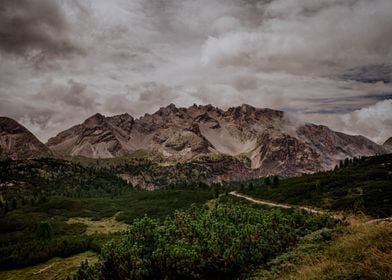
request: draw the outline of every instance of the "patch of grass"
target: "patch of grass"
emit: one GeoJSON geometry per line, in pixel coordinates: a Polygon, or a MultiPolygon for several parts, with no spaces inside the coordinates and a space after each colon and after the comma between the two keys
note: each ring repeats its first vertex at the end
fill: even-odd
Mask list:
{"type": "Polygon", "coordinates": [[[0,279],[15,280],[51,280],[55,279],[60,280],[67,279],[68,276],[76,272],[79,267],[81,262],[87,260],[90,264],[96,263],[98,259],[97,255],[93,252],[85,252],[80,254],[66,258],[55,258],[48,261],[44,263],[38,265],[16,270],[0,271],[0,279]]]}
{"type": "Polygon", "coordinates": [[[269,263],[269,266],[261,268],[255,272],[248,278],[253,280],[258,279],[282,280],[287,279],[310,280],[367,279],[377,279],[381,280],[392,279],[392,229],[391,224],[384,224],[380,223],[376,224],[358,223],[344,228],[340,228],[336,230],[322,230],[311,234],[305,237],[297,248],[285,254],[278,257],[269,263]]]}
{"type": "Polygon", "coordinates": [[[124,231],[127,230],[128,226],[126,224],[116,221],[116,216],[122,212],[118,212],[117,214],[110,218],[108,218],[100,220],[93,220],[90,218],[80,217],[76,217],[70,218],[67,222],[67,224],[71,225],[80,224],[84,225],[86,227],[84,233],[88,235],[97,234],[107,234],[124,231]]]}

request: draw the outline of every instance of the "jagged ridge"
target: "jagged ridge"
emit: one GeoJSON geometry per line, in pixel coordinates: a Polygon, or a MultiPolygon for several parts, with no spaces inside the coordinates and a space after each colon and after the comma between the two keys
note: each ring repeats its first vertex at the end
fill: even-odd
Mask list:
{"type": "Polygon", "coordinates": [[[387,139],[383,144],[384,150],[385,148],[388,152],[392,152],[392,137],[391,137],[387,139]]]}
{"type": "Polygon", "coordinates": [[[253,169],[259,169],[261,175],[275,174],[290,175],[313,172],[331,168],[339,161],[347,157],[380,154],[386,152],[383,148],[362,136],[353,136],[331,130],[325,126],[302,123],[281,111],[255,108],[245,104],[241,106],[223,110],[210,105],[200,106],[195,105],[188,108],[178,108],[172,104],[160,109],[154,114],[147,114],[137,119],[127,114],[110,117],[105,117],[99,114],[94,115],[81,124],[73,127],[50,139],[47,144],[52,150],[58,153],[75,156],[79,155],[96,158],[109,158],[125,155],[133,151],[141,149],[157,153],[167,160],[184,161],[190,160],[205,154],[216,153],[249,158],[253,169]]]}
{"type": "Polygon", "coordinates": [[[29,131],[23,126],[14,120],[6,117],[0,117],[0,160],[9,159],[17,160],[26,159],[49,156],[51,155],[51,151],[42,143],[29,131]]]}

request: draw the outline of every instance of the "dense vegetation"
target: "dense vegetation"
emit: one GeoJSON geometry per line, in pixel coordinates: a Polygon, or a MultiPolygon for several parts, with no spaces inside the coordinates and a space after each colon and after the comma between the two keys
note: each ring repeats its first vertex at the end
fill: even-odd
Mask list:
{"type": "Polygon", "coordinates": [[[288,211],[265,209],[225,195],[218,198],[219,194],[227,194],[231,190],[237,190],[255,197],[298,205],[309,205],[327,209],[361,212],[377,217],[392,216],[392,154],[344,161],[333,171],[325,172],[293,178],[273,177],[219,184],[208,184],[207,178],[221,174],[229,164],[233,163],[231,158],[205,158],[195,162],[165,166],[142,159],[116,163],[103,160],[92,160],[88,163],[53,159],[40,159],[28,161],[0,161],[0,269],[11,269],[40,263],[54,257],[65,257],[89,250],[99,253],[102,261],[96,265],[84,264],[78,273],[77,279],[210,279],[235,279],[261,265],[268,275],[275,269],[285,271],[277,265],[288,256],[294,256],[290,248],[300,248],[309,235],[318,235],[313,245],[317,248],[335,238],[330,233],[337,223],[326,217],[305,214],[298,210],[288,211]],[[132,226],[127,233],[88,233],[88,224],[81,222],[69,224],[69,218],[84,217],[94,222],[109,218],[132,226]],[[117,174],[124,174],[143,177],[146,181],[160,186],[160,190],[150,192],[123,180],[117,174]],[[212,198],[217,198],[218,204],[210,203],[203,205],[212,198]]]}
{"type": "Polygon", "coordinates": [[[306,175],[299,177],[286,179],[273,183],[274,180],[267,180],[263,179],[237,184],[242,185],[243,192],[255,197],[286,203],[298,205],[307,205],[319,207],[325,209],[350,211],[351,212],[361,212],[376,217],[387,217],[392,215],[392,154],[372,157],[363,157],[359,159],[344,160],[334,171],[316,173],[311,175],[306,175]]]}
{"type": "Polygon", "coordinates": [[[194,207],[185,211],[177,211],[173,218],[168,218],[162,223],[154,219],[147,217],[135,220],[128,231],[119,239],[104,246],[101,252],[101,262],[94,266],[84,264],[77,274],[76,279],[236,279],[255,265],[266,263],[289,248],[295,246],[301,237],[311,232],[325,227],[330,228],[336,226],[337,222],[328,217],[305,214],[298,210],[286,214],[280,210],[267,210],[253,207],[240,203],[229,202],[217,204],[210,209],[194,207]]]}
{"type": "Polygon", "coordinates": [[[189,207],[193,203],[202,204],[213,197],[213,192],[206,186],[197,187],[193,190],[185,190],[180,187],[173,186],[170,190],[162,190],[151,192],[136,189],[119,178],[108,169],[91,166],[84,166],[66,161],[54,159],[40,159],[29,161],[4,161],[0,163],[0,269],[9,269],[39,263],[56,256],[63,257],[88,250],[99,251],[102,244],[116,236],[97,234],[90,236],[85,235],[86,225],[82,223],[68,224],[68,219],[74,217],[88,217],[94,220],[98,220],[115,216],[116,220],[126,223],[131,223],[136,218],[146,216],[162,219],[171,214],[176,209],[189,207]]]}
{"type": "MultiPolygon", "coordinates": [[[[191,187],[193,183],[198,183],[211,184],[218,179],[226,176],[231,177],[238,177],[237,173],[243,171],[249,173],[250,163],[246,158],[240,160],[234,157],[217,154],[201,156],[188,162],[165,162],[164,164],[144,159],[124,159],[123,164],[110,160],[100,160],[99,165],[108,168],[112,173],[129,175],[135,177],[141,177],[141,182],[136,183],[135,188],[139,183],[141,187],[150,185],[150,186],[171,188],[174,186],[191,187]]],[[[252,175],[256,176],[256,173],[252,175]]]]}
{"type": "Polygon", "coordinates": [[[392,235],[392,228],[390,223],[369,223],[361,217],[352,217],[356,221],[345,227],[338,227],[335,229],[325,229],[314,232],[302,238],[296,247],[278,256],[274,259],[266,266],[261,266],[255,269],[248,275],[242,278],[248,280],[281,280],[285,279],[318,280],[336,280],[345,279],[354,280],[361,279],[381,280],[392,279],[392,235]]]}
{"type": "Polygon", "coordinates": [[[132,187],[112,173],[107,170],[94,167],[87,167],[72,163],[68,161],[47,158],[27,161],[0,161],[0,192],[1,196],[0,203],[0,209],[5,213],[20,206],[40,204],[46,202],[49,196],[56,196],[72,198],[77,197],[85,197],[103,195],[121,195],[127,192],[132,191],[132,187]]]}

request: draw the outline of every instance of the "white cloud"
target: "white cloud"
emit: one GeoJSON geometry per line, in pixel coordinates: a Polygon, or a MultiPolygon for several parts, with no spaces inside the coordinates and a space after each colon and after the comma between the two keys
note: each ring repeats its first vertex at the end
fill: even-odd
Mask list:
{"type": "Polygon", "coordinates": [[[319,115],[317,114],[301,115],[301,119],[311,122],[328,125],[332,129],[355,135],[362,135],[370,139],[379,144],[383,144],[388,138],[392,136],[392,99],[380,101],[373,105],[345,114],[335,114],[319,115]]]}

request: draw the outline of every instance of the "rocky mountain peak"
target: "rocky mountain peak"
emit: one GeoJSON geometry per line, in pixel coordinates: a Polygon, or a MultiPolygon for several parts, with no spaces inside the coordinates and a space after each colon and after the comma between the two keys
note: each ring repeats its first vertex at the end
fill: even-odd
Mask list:
{"type": "Polygon", "coordinates": [[[385,141],[383,145],[392,145],[392,137],[389,138],[385,141]]]}
{"type": "Polygon", "coordinates": [[[84,125],[91,128],[102,125],[106,120],[105,116],[99,113],[96,113],[85,120],[83,124],[84,125]]]}
{"type": "Polygon", "coordinates": [[[22,133],[28,130],[24,128],[24,127],[14,120],[10,118],[6,117],[0,117],[0,134],[8,134],[13,133],[11,134],[22,133]]]}
{"type": "Polygon", "coordinates": [[[256,108],[250,105],[246,104],[242,104],[240,107],[243,112],[245,113],[249,112],[253,112],[257,109],[256,108]]]}
{"type": "Polygon", "coordinates": [[[174,113],[177,113],[179,110],[173,103],[165,107],[161,107],[154,115],[164,116],[168,116],[174,113]]]}
{"type": "Polygon", "coordinates": [[[388,152],[392,152],[392,137],[388,138],[384,143],[383,146],[388,152]]]}
{"type": "Polygon", "coordinates": [[[117,127],[123,131],[121,132],[126,134],[131,132],[134,125],[134,119],[130,114],[126,113],[125,114],[117,115],[112,117],[108,117],[107,120],[109,122],[111,126],[117,127]]]}
{"type": "Polygon", "coordinates": [[[124,114],[117,115],[110,117],[107,118],[107,120],[108,120],[116,125],[120,125],[125,123],[128,124],[130,123],[131,125],[134,121],[134,118],[129,114],[128,113],[124,113],[124,114]]]}
{"type": "Polygon", "coordinates": [[[38,157],[42,157],[51,155],[50,150],[42,143],[28,130],[23,126],[14,120],[6,117],[0,117],[0,159],[12,159],[16,160],[23,159],[29,159],[38,157]]]}

